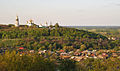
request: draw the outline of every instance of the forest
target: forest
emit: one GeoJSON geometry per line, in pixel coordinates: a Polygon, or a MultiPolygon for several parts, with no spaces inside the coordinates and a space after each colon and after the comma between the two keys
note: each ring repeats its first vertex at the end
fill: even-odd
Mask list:
{"type": "Polygon", "coordinates": [[[65,46],[71,46],[75,49],[77,49],[86,50],[86,49],[90,50],[97,49],[95,50],[104,49],[111,49],[119,47],[120,44],[119,43],[120,41],[119,40],[113,41],[108,40],[108,38],[107,37],[100,34],[97,34],[95,33],[82,30],[80,30],[73,28],[57,27],[55,29],[43,28],[28,28],[24,27],[16,28],[12,27],[14,28],[4,29],[0,29],[0,47],[4,47],[5,48],[9,47],[14,48],[20,46],[22,46],[26,48],[32,50],[30,49],[38,50],[39,48],[44,49],[51,49],[49,48],[50,46],[52,50],[61,49],[65,46]],[[86,47],[82,48],[80,47],[84,45],[84,46],[86,47]]]}

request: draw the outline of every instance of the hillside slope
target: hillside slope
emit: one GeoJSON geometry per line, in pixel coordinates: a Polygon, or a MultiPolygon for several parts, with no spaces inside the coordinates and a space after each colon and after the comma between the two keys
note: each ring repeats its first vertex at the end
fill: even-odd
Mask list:
{"type": "Polygon", "coordinates": [[[53,50],[65,48],[67,46],[68,48],[79,49],[83,50],[87,49],[91,50],[96,49],[110,49],[114,47],[109,44],[111,44],[106,37],[99,34],[97,34],[90,32],[85,31],[76,29],[74,28],[66,28],[62,27],[60,28],[53,29],[45,28],[19,28],[1,29],[0,32],[0,37],[1,41],[0,46],[5,47],[12,47],[21,46],[25,47],[29,49],[36,49],[34,50],[41,49],[49,49],[53,50]]]}

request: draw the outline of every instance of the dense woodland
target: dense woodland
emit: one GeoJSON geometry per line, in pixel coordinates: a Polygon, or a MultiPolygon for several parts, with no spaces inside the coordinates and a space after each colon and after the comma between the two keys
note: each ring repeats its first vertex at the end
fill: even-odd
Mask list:
{"type": "Polygon", "coordinates": [[[29,28],[25,27],[21,27],[17,28],[13,27],[13,28],[4,29],[0,29],[0,47],[4,47],[5,48],[9,47],[14,48],[18,46],[22,46],[28,49],[32,49],[36,50],[41,49],[49,49],[53,50],[60,49],[64,48],[64,46],[70,46],[74,48],[75,49],[79,49],[83,50],[87,49],[91,50],[95,49],[99,50],[100,49],[112,49],[116,47],[116,48],[119,47],[120,44],[119,43],[120,41],[119,40],[115,41],[112,41],[108,40],[108,38],[99,34],[94,34],[96,33],[89,32],[82,30],[78,30],[73,28],[69,28],[57,27],[53,29],[45,28],[32,28],[34,27],[29,28]]]}

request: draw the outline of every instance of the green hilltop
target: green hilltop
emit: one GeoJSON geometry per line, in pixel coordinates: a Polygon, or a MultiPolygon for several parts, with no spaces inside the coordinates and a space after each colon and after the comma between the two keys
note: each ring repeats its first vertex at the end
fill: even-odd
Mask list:
{"type": "Polygon", "coordinates": [[[2,29],[0,29],[0,38],[1,40],[0,47],[11,47],[13,48],[18,46],[22,46],[28,49],[32,49],[36,50],[40,49],[44,49],[49,50],[47,49],[53,50],[62,49],[67,46],[72,48],[73,49],[80,49],[81,51],[84,50],[92,50],[97,49],[95,50],[104,49],[111,49],[117,46],[113,45],[110,44],[114,44],[108,40],[107,37],[95,33],[82,30],[80,30],[73,28],[62,27],[56,26],[40,28],[32,27],[28,27],[24,26],[20,27],[11,27],[10,25],[10,27],[2,29]]]}

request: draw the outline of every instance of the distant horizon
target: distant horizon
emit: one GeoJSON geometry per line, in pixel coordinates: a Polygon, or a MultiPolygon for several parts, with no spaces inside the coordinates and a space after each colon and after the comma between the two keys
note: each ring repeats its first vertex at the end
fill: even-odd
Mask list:
{"type": "MultiPolygon", "coordinates": [[[[116,26],[118,25],[61,25],[58,23],[60,26],[64,26],[77,27],[120,27],[120,25],[116,26]]],[[[8,24],[4,23],[0,23],[0,25],[6,25],[13,24],[14,25],[16,23],[10,23],[8,24]]],[[[21,25],[28,25],[26,24],[18,24],[21,25]]],[[[37,25],[40,25],[36,23],[34,23],[37,25]]],[[[56,24],[51,24],[54,25],[56,24]]],[[[49,23],[48,25],[50,25],[49,23]]]]}

